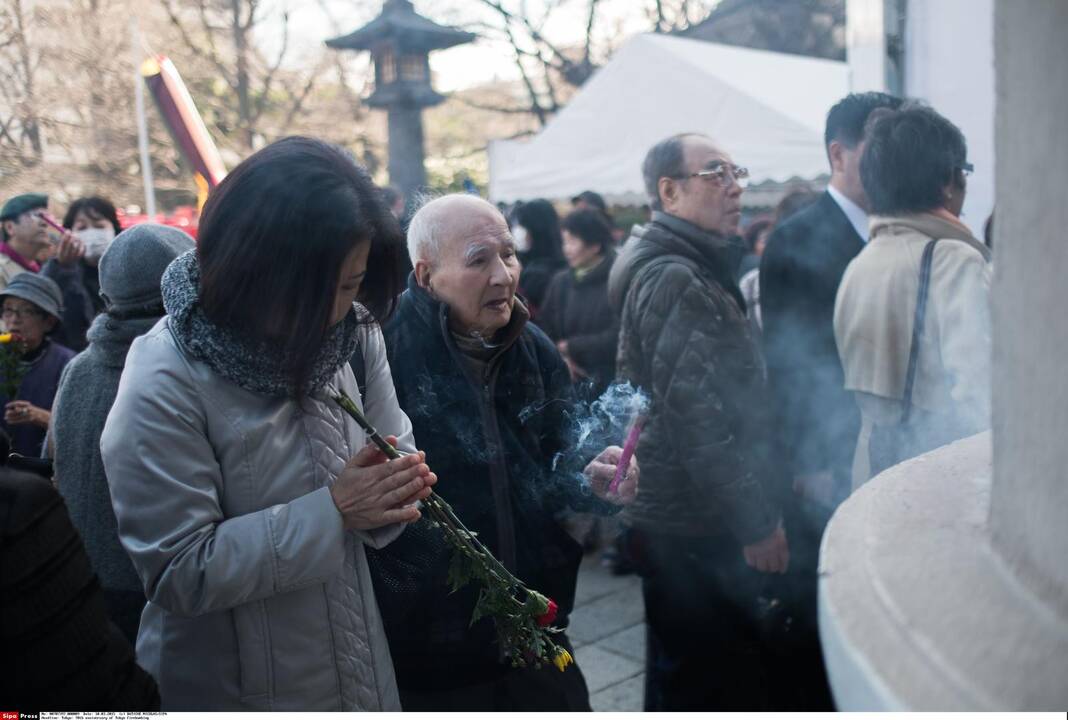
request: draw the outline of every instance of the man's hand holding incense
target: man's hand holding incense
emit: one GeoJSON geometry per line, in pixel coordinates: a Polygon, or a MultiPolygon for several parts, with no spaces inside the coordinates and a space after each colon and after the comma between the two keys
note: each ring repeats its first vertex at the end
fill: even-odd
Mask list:
{"type": "Polygon", "coordinates": [[[789,563],[789,547],[785,533],[781,525],[767,537],[752,544],[744,546],[743,555],[746,562],[749,566],[762,573],[786,573],[789,563]]]}
{"type": "MultiPolygon", "coordinates": [[[[414,503],[427,497],[437,479],[425,463],[425,454],[421,451],[390,461],[379,448],[370,443],[348,462],[331,489],[332,498],[343,518],[345,530],[369,530],[396,523],[414,522],[420,518],[420,512],[414,503]]],[[[389,435],[385,440],[396,447],[397,438],[389,435]]]]}
{"type": "Polygon", "coordinates": [[[590,481],[591,488],[597,497],[614,504],[625,505],[632,503],[638,493],[639,468],[636,456],[631,456],[625,475],[614,491],[609,490],[617,471],[617,467],[621,459],[623,452],[622,448],[615,446],[608,446],[596,458],[587,465],[584,472],[590,481]]]}

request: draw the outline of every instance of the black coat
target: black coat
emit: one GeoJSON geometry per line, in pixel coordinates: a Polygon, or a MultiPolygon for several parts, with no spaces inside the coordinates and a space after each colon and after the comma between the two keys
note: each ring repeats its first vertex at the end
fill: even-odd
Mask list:
{"type": "Polygon", "coordinates": [[[570,268],[558,271],[549,287],[537,323],[554,342],[567,341],[570,358],[583,370],[588,373],[595,392],[599,394],[614,379],[619,325],[618,315],[608,302],[608,278],[616,257],[614,251],[610,251],[601,263],[579,279],[570,268]]]}
{"type": "Polygon", "coordinates": [[[538,319],[549,285],[554,275],[567,264],[562,258],[538,258],[520,257],[522,268],[519,284],[519,290],[526,302],[533,319],[538,319]]]}
{"type": "Polygon", "coordinates": [[[777,498],[781,489],[768,440],[766,395],[758,347],[753,338],[740,291],[734,281],[730,242],[665,213],[654,212],[652,222],[634,232],[612,271],[609,288],[611,301],[622,313],[618,376],[646,390],[652,402],[636,453],[642,465],[641,491],[626,513],[636,526],[649,533],[705,538],[729,534],[743,546],[767,537],[779,521],[777,498]]]}
{"type": "MultiPolygon", "coordinates": [[[[556,626],[565,627],[573,605],[581,548],[556,520],[565,508],[608,512],[611,508],[584,490],[578,474],[590,458],[575,458],[568,451],[572,435],[567,422],[572,398],[568,369],[550,339],[530,323],[490,363],[490,372],[476,383],[447,328],[447,309],[410,280],[393,320],[383,329],[399,403],[412,421],[415,440],[440,481],[434,490],[450,503],[461,520],[523,582],[559,603],[556,626]]],[[[511,667],[501,662],[491,619],[469,625],[477,594],[476,585],[450,595],[447,579],[449,553],[436,530],[421,521],[384,549],[367,553],[401,692],[445,690],[491,680],[511,667]]]]}
{"type": "Polygon", "coordinates": [[[108,618],[104,599],[81,540],[71,522],[62,498],[46,480],[1,468],[0,477],[0,641],[5,649],[5,659],[0,677],[0,695],[6,707],[27,711],[45,710],[145,711],[159,709],[160,700],[154,679],[134,662],[134,650],[108,618]]]}
{"type": "Polygon", "coordinates": [[[769,239],[761,264],[760,285],[764,349],[770,384],[777,415],[776,424],[781,446],[786,450],[789,471],[794,475],[831,470],[841,482],[848,482],[849,469],[859,427],[859,414],[851,396],[844,388],[844,375],[835,342],[833,320],[836,294],[847,265],[864,248],[863,241],[833,198],[826,192],[818,200],[775,229],[769,239]]]}

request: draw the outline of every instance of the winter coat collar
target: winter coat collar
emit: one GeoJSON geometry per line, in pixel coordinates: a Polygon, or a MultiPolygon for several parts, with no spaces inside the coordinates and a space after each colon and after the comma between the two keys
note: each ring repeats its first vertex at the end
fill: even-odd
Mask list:
{"type": "Polygon", "coordinates": [[[660,211],[653,211],[651,223],[636,228],[626,244],[618,262],[612,267],[609,285],[609,300],[617,312],[621,310],[626,293],[631,281],[641,267],[654,258],[663,255],[674,255],[684,258],[706,272],[732,295],[741,308],[745,309],[745,303],[730,268],[730,242],[719,234],[706,231],[687,221],[660,211]]]}
{"type": "Polygon", "coordinates": [[[195,251],[189,251],[176,259],[165,271],[161,285],[165,309],[170,317],[169,326],[182,349],[207,365],[215,372],[241,387],[252,392],[269,396],[290,397],[305,393],[314,394],[323,389],[349,360],[358,346],[357,332],[360,323],[355,306],[344,319],[329,330],[325,341],[314,361],[306,388],[295,388],[283,367],[283,358],[275,345],[211,323],[199,306],[199,266],[195,251]]]}
{"type": "Polygon", "coordinates": [[[603,255],[601,260],[596,266],[581,274],[570,268],[568,269],[576,285],[595,285],[607,282],[616,254],[615,250],[608,249],[603,255]]]}
{"type": "Polygon", "coordinates": [[[896,216],[872,216],[870,230],[872,240],[892,235],[904,230],[916,232],[933,239],[952,239],[962,241],[977,250],[988,262],[991,256],[988,248],[971,234],[967,227],[958,221],[932,213],[905,214],[896,216]]]}
{"type": "MultiPolygon", "coordinates": [[[[440,328],[443,339],[450,348],[456,346],[449,330],[448,323],[449,306],[435,298],[417,283],[413,272],[409,274],[408,287],[405,293],[423,322],[432,328],[440,328]]],[[[530,317],[529,312],[517,295],[508,325],[498,335],[495,342],[500,344],[500,348],[489,361],[491,362],[502,355],[519,339],[530,317]]]]}

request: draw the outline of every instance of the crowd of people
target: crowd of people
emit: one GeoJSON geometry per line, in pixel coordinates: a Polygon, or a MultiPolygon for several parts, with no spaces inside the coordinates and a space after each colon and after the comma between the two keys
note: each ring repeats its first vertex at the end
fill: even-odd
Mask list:
{"type": "Polygon", "coordinates": [[[650,214],[624,237],[600,194],[581,192],[563,217],[546,198],[498,207],[472,194],[441,195],[408,212],[395,190],[381,189],[343,149],[309,138],[286,138],[255,153],[235,168],[206,200],[195,242],[178,229],[145,223],[121,232],[113,204],[95,196],[71,202],[61,224],[47,215],[48,197],[32,193],[8,199],[0,211],[1,386],[4,394],[0,504],[4,639],[23,648],[23,671],[0,679],[1,695],[23,708],[227,710],[590,710],[582,667],[518,663],[498,646],[491,617],[476,617],[478,587],[451,592],[451,548],[423,514],[431,491],[447,501],[507,571],[554,600],[554,641],[564,650],[584,545],[567,530],[575,515],[600,517],[623,530],[614,545],[619,569],[640,574],[647,627],[646,710],[833,709],[817,633],[816,592],[819,542],[834,508],[865,481],[893,465],[990,425],[990,252],[959,219],[971,167],[961,131],[932,108],[880,93],[851,94],[828,110],[825,138],[831,176],[825,191],[789,191],[776,208],[743,224],[747,172],[721,140],[691,132],[666,138],[649,149],[641,168],[650,214]],[[639,387],[648,399],[634,456],[610,441],[592,448],[577,441],[574,418],[617,382],[639,387]],[[346,394],[401,456],[391,460],[333,400],[346,394]]]}

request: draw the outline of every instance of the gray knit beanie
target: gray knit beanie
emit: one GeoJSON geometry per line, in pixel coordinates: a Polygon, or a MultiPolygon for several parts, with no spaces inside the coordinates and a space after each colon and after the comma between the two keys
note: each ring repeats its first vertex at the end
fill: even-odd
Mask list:
{"type": "Polygon", "coordinates": [[[160,307],[162,303],[160,283],[164,270],[178,256],[195,247],[193,239],[187,233],[172,227],[150,223],[145,223],[132,226],[117,235],[101,258],[99,264],[100,295],[105,301],[109,313],[128,314],[160,307]]]}

